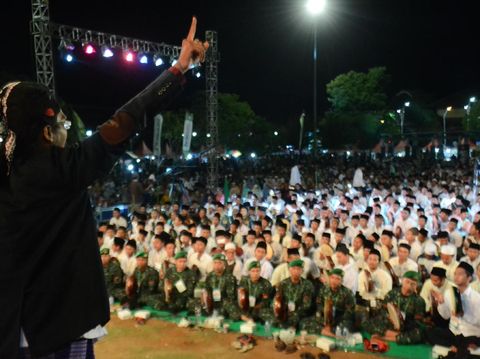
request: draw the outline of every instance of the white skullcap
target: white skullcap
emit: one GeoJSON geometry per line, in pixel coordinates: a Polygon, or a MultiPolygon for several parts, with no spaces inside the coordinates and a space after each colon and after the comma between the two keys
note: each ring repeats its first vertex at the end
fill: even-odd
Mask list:
{"type": "Polygon", "coordinates": [[[437,253],[437,246],[433,243],[428,243],[425,247],[424,249],[424,253],[427,255],[436,255],[437,253]]]}
{"type": "Polygon", "coordinates": [[[236,246],[235,244],[230,242],[231,243],[227,243],[225,246],[225,251],[232,250],[236,250],[236,246]]]}
{"type": "Polygon", "coordinates": [[[453,245],[449,244],[441,246],[441,254],[450,255],[455,255],[456,249],[453,245]]]}

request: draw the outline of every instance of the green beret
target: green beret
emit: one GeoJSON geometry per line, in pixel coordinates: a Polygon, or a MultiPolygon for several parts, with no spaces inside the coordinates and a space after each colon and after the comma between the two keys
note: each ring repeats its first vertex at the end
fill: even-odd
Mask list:
{"type": "Polygon", "coordinates": [[[253,268],[259,268],[261,267],[260,262],[256,261],[251,261],[253,262],[249,263],[248,267],[248,271],[249,271],[253,268]]]}
{"type": "Polygon", "coordinates": [[[417,281],[417,282],[421,281],[421,278],[419,273],[414,271],[407,271],[403,276],[403,278],[406,278],[417,281]]]}
{"type": "Polygon", "coordinates": [[[212,259],[215,261],[215,260],[226,261],[226,259],[224,255],[222,254],[215,254],[212,259]]]}
{"type": "Polygon", "coordinates": [[[136,258],[145,258],[145,260],[148,256],[148,254],[144,252],[140,252],[136,254],[136,258]]]}
{"type": "Polygon", "coordinates": [[[174,259],[187,258],[187,252],[185,251],[181,251],[177,253],[176,253],[174,257],[174,259]]]}
{"type": "Polygon", "coordinates": [[[109,255],[109,249],[107,248],[102,248],[100,251],[100,255],[109,255]]]}
{"type": "Polygon", "coordinates": [[[297,259],[292,261],[291,261],[288,266],[289,268],[294,267],[299,267],[303,268],[303,264],[304,264],[303,260],[299,259],[297,259]]]}
{"type": "Polygon", "coordinates": [[[344,276],[344,271],[342,269],[338,268],[335,268],[331,270],[327,273],[330,275],[335,275],[339,276],[343,278],[344,276]]]}

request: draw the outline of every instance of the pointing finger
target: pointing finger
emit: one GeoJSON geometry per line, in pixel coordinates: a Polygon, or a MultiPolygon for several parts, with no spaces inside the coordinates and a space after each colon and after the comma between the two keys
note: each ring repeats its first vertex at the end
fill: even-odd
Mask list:
{"type": "Polygon", "coordinates": [[[196,17],[194,17],[193,16],[191,25],[187,38],[187,40],[192,41],[194,40],[196,31],[197,21],[196,17]]]}

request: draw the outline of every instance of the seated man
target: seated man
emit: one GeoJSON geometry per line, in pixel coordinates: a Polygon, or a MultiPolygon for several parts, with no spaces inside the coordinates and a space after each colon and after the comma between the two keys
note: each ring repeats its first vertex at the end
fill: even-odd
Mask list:
{"type": "Polygon", "coordinates": [[[383,301],[383,310],[379,311],[373,318],[363,323],[362,329],[368,332],[374,336],[381,336],[384,340],[397,342],[399,344],[416,344],[422,342],[423,334],[422,330],[419,324],[423,321],[425,313],[425,303],[422,297],[416,294],[418,285],[421,279],[418,272],[409,271],[404,274],[400,288],[393,288],[387,295],[383,301]],[[398,310],[398,323],[391,319],[387,306],[389,303],[395,305],[398,310]]]}
{"type": "Polygon", "coordinates": [[[434,294],[433,292],[438,292],[445,296],[453,296],[453,288],[451,283],[446,278],[446,269],[438,267],[433,267],[430,274],[430,278],[426,280],[419,295],[424,299],[426,306],[427,315],[426,320],[427,325],[433,325],[440,327],[448,328],[449,321],[443,318],[438,312],[438,304],[436,301],[432,301],[434,294]]]}
{"type": "Polygon", "coordinates": [[[123,272],[120,266],[119,261],[115,258],[110,256],[110,250],[107,248],[102,248],[100,252],[104,273],[108,295],[115,300],[120,300],[125,296],[124,291],[123,272]]]}
{"type": "Polygon", "coordinates": [[[368,253],[367,262],[365,268],[360,272],[358,285],[359,297],[357,303],[361,310],[358,314],[361,318],[356,321],[361,322],[368,320],[369,314],[374,315],[380,310],[380,303],[392,288],[392,277],[384,270],[379,267],[381,256],[379,250],[373,249],[368,253]]]}
{"type": "MultiPolygon", "coordinates": [[[[136,291],[133,293],[127,293],[129,296],[128,300],[130,308],[145,306],[149,306],[156,307],[160,298],[158,290],[159,278],[159,273],[154,268],[147,266],[148,255],[143,252],[139,252],[136,256],[137,263],[133,274],[130,279],[136,283],[136,291]]],[[[126,282],[130,282],[128,278],[126,282]]],[[[127,286],[127,292],[128,290],[128,284],[127,286]]]]}
{"type": "Polygon", "coordinates": [[[470,349],[474,349],[480,346],[480,294],[472,289],[470,285],[473,276],[474,270],[472,266],[464,262],[460,262],[454,273],[454,282],[458,289],[457,294],[454,301],[450,296],[444,296],[440,293],[436,293],[435,296],[438,303],[438,310],[441,316],[446,319],[450,319],[449,328],[433,328],[427,332],[427,339],[432,344],[450,347],[450,352],[448,358],[460,359],[473,357],[470,353],[470,349]]]}
{"type": "Polygon", "coordinates": [[[248,266],[248,276],[242,278],[239,287],[239,293],[243,292],[245,296],[243,299],[239,297],[239,302],[241,313],[242,311],[241,319],[245,321],[259,321],[264,322],[273,320],[273,313],[270,306],[272,291],[272,287],[269,281],[261,276],[261,264],[257,261],[251,261],[248,266]]]}
{"type": "Polygon", "coordinates": [[[342,284],[344,275],[343,269],[335,268],[329,272],[329,279],[325,286],[320,289],[316,301],[316,314],[313,318],[308,318],[301,323],[302,328],[313,334],[320,334],[333,337],[335,332],[335,327],[343,327],[353,332],[355,302],[353,292],[342,284]]]}
{"type": "MultiPolygon", "coordinates": [[[[207,275],[205,286],[208,296],[213,304],[212,309],[217,311],[219,315],[235,320],[240,320],[240,313],[237,302],[237,285],[235,277],[231,274],[226,272],[225,268],[226,264],[226,257],[222,254],[217,254],[213,256],[213,271],[207,275]]],[[[211,315],[210,308],[207,308],[207,314],[211,315]]]]}
{"type": "Polygon", "coordinates": [[[275,318],[275,323],[279,326],[287,328],[290,327],[296,328],[299,324],[300,320],[308,316],[312,306],[313,290],[313,285],[309,280],[302,278],[304,262],[299,259],[295,259],[288,264],[289,272],[289,278],[282,280],[278,286],[276,295],[275,297],[274,306],[280,305],[282,309],[278,311],[274,308],[275,318]]]}
{"type": "Polygon", "coordinates": [[[193,297],[196,284],[196,276],[194,272],[187,267],[187,252],[182,251],[175,254],[175,265],[169,268],[163,281],[163,292],[164,294],[162,303],[164,308],[175,313],[186,310],[187,304],[193,297]]]}

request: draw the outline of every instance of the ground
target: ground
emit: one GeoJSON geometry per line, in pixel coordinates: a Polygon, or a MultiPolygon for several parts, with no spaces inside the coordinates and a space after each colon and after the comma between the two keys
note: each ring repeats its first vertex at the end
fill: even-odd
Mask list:
{"type": "MultiPolygon", "coordinates": [[[[249,352],[242,354],[233,349],[230,344],[240,334],[236,333],[219,334],[209,329],[191,329],[179,328],[174,324],[156,319],[150,319],[145,326],[137,326],[133,320],[120,321],[116,316],[113,316],[107,327],[109,335],[96,344],[96,359],[158,359],[162,358],[175,359],[200,359],[225,358],[232,359],[241,358],[245,359],[252,358],[258,359],[263,358],[299,358],[301,352],[307,351],[315,354],[321,353],[319,349],[307,347],[294,354],[279,353],[275,350],[273,341],[259,338],[257,346],[249,352]]],[[[348,358],[363,359],[378,359],[378,356],[358,353],[332,353],[330,355],[332,359],[348,358]]]]}

